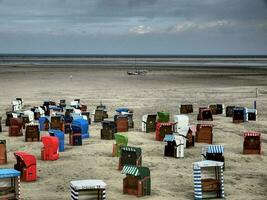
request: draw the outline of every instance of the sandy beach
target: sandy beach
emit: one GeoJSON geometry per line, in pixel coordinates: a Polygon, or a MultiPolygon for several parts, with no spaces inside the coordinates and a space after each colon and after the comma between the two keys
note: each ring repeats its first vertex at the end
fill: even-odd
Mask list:
{"type": "MultiPolygon", "coordinates": [[[[179,113],[179,103],[193,103],[195,113],[189,114],[191,124],[197,124],[197,111],[199,106],[206,106],[212,103],[222,103],[226,105],[246,106],[253,109],[253,101],[257,100],[258,117],[256,122],[250,122],[239,124],[233,124],[231,118],[227,118],[223,115],[214,115],[214,134],[213,138],[214,144],[221,144],[225,146],[226,169],[224,174],[226,199],[237,200],[247,199],[264,200],[267,195],[267,163],[266,152],[267,130],[267,69],[245,68],[181,68],[165,70],[152,69],[144,76],[127,76],[127,69],[99,69],[82,67],[78,68],[46,67],[20,67],[0,66],[0,114],[3,118],[2,123],[3,131],[0,135],[0,139],[7,140],[8,164],[0,166],[2,168],[13,168],[15,161],[13,153],[18,150],[33,154],[37,157],[38,175],[38,181],[29,183],[21,182],[21,195],[25,200],[70,199],[70,192],[69,185],[71,180],[90,179],[101,179],[107,183],[107,198],[111,200],[130,199],[136,199],[136,197],[122,194],[122,181],[125,176],[117,170],[118,158],[111,156],[113,140],[100,140],[101,123],[93,123],[90,127],[90,138],[83,140],[83,147],[68,146],[68,137],[65,137],[65,152],[60,153],[60,159],[52,162],[40,160],[41,142],[24,142],[24,137],[8,137],[8,127],[4,126],[5,112],[11,110],[11,100],[17,97],[23,98],[26,107],[41,105],[43,101],[49,99],[59,102],[59,99],[66,99],[67,104],[75,98],[80,98],[82,103],[87,105],[88,111],[92,112],[101,101],[107,106],[109,116],[113,117],[117,107],[128,107],[134,109],[134,118],[135,128],[130,130],[127,134],[129,138],[129,146],[142,147],[143,166],[149,167],[151,171],[152,195],[141,198],[157,200],[194,199],[194,192],[192,163],[201,160],[201,149],[203,144],[197,142],[195,148],[185,149],[185,159],[176,159],[163,156],[164,142],[155,141],[155,133],[141,133],[141,121],[142,115],[159,111],[168,111],[172,116],[179,113]],[[262,133],[262,144],[265,155],[242,155],[243,143],[243,132],[246,130],[258,131],[262,133]],[[259,96],[255,97],[255,88],[259,88],[259,96]]],[[[42,135],[48,134],[42,131],[42,135]]]]}

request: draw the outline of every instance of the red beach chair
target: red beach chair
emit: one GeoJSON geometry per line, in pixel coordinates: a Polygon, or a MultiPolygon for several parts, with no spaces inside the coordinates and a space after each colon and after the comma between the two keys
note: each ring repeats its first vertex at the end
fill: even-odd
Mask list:
{"type": "Polygon", "coordinates": [[[42,147],[41,152],[41,159],[44,160],[51,160],[49,161],[57,160],[59,157],[59,142],[57,137],[49,136],[42,136],[41,140],[42,140],[44,147],[42,147]]]}

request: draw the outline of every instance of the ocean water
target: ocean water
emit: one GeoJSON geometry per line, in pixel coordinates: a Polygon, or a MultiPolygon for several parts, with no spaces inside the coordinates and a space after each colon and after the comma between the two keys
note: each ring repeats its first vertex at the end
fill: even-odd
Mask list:
{"type": "Polygon", "coordinates": [[[56,54],[58,55],[44,54],[0,54],[0,66],[64,66],[68,67],[69,66],[73,67],[77,66],[100,67],[120,67],[118,68],[129,67],[145,68],[156,67],[215,67],[267,67],[267,56],[262,55],[256,56],[244,56],[236,55],[232,56],[216,55],[64,55],[56,54]]]}

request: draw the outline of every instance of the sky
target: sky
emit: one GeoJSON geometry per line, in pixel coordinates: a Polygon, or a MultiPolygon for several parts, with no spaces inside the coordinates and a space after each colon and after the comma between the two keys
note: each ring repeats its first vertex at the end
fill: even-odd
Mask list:
{"type": "Polygon", "coordinates": [[[212,54],[239,55],[260,54],[267,55],[267,0],[0,0],[0,53],[10,53],[87,54],[199,54],[203,55],[212,54]]]}

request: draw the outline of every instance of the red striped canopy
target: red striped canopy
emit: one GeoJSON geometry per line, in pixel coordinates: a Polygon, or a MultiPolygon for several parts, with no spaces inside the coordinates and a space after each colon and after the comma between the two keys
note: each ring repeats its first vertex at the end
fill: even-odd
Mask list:
{"type": "Polygon", "coordinates": [[[261,133],[253,131],[246,131],[248,132],[244,132],[244,138],[250,136],[256,136],[260,137],[261,135],[261,133]]]}

